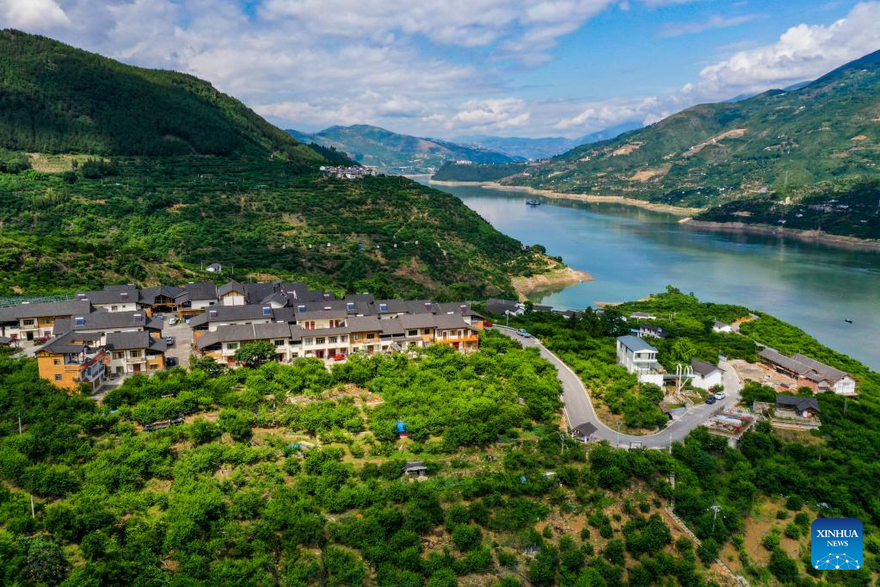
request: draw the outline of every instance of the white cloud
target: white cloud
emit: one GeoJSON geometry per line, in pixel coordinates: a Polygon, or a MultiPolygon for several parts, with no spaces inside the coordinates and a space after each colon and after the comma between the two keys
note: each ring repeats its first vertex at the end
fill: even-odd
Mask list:
{"type": "Polygon", "coordinates": [[[718,15],[714,15],[705,20],[693,22],[681,22],[665,23],[661,28],[661,36],[668,37],[674,37],[683,35],[699,33],[714,29],[727,28],[747,23],[760,17],[762,15],[754,14],[749,14],[731,17],[725,17],[718,15]]]}
{"type": "Polygon", "coordinates": [[[531,114],[527,109],[527,105],[523,100],[515,98],[504,98],[500,99],[472,100],[465,103],[457,113],[446,121],[445,127],[452,129],[465,129],[477,131],[487,129],[507,129],[525,126],[530,120],[531,114]]]}
{"type": "Polygon", "coordinates": [[[775,44],[738,52],[728,59],[704,68],[700,73],[700,81],[687,90],[692,94],[705,97],[728,97],[744,92],[754,92],[787,85],[799,81],[815,78],[843,64],[880,48],[880,2],[864,2],[855,6],[846,17],[828,25],[813,25],[801,24],[786,30],[775,44]]]}
{"type": "Polygon", "coordinates": [[[22,29],[39,30],[49,30],[56,27],[70,26],[70,20],[62,8],[53,0],[0,0],[0,17],[9,27],[22,29]]]}
{"type": "Polygon", "coordinates": [[[597,102],[588,105],[574,116],[560,120],[553,126],[559,130],[578,129],[582,131],[589,131],[600,130],[624,122],[649,119],[653,122],[657,120],[660,113],[667,111],[669,103],[656,97],[648,97],[640,99],[628,100],[622,99],[597,102]]]}

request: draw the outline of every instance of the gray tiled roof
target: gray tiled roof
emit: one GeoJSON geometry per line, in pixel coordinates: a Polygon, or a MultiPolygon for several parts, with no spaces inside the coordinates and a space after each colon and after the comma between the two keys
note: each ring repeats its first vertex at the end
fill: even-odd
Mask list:
{"type": "Polygon", "coordinates": [[[700,361],[696,359],[691,359],[691,365],[694,371],[704,377],[707,376],[716,371],[721,371],[718,367],[710,363],[700,361]]]}
{"type": "Polygon", "coordinates": [[[86,299],[94,304],[102,304],[123,303],[138,302],[140,298],[140,292],[136,286],[132,284],[124,285],[107,286],[102,290],[90,291],[77,293],[76,299],[86,299]]]}
{"type": "Polygon", "coordinates": [[[107,334],[105,347],[109,350],[116,351],[138,349],[147,349],[163,353],[167,350],[167,344],[164,339],[152,337],[147,331],[138,331],[136,332],[125,332],[111,333],[107,334]]]}
{"type": "Polygon", "coordinates": [[[95,311],[90,313],[82,314],[75,314],[69,319],[63,319],[55,321],[54,334],[62,334],[67,331],[94,330],[98,331],[122,328],[140,328],[161,330],[164,324],[163,320],[146,316],[144,311],[119,312],[95,311]],[[81,317],[82,323],[77,323],[81,317]]]}
{"type": "Polygon", "coordinates": [[[246,342],[262,340],[287,339],[291,337],[291,325],[284,323],[269,323],[267,324],[229,325],[219,327],[215,332],[207,332],[198,339],[197,345],[201,350],[222,342],[246,342]]]}
{"type": "Polygon", "coordinates": [[[657,349],[639,337],[628,335],[619,337],[616,339],[627,348],[635,352],[640,351],[646,351],[657,352],[657,349]]]}
{"type": "Polygon", "coordinates": [[[64,317],[82,313],[82,315],[91,311],[91,303],[87,301],[68,300],[63,302],[29,303],[20,304],[13,307],[0,310],[0,322],[6,322],[15,321],[22,318],[55,317],[64,317]]]}
{"type": "Polygon", "coordinates": [[[231,322],[249,320],[266,320],[275,321],[275,311],[270,308],[270,315],[264,315],[264,308],[269,306],[250,305],[228,306],[216,305],[209,308],[203,313],[193,317],[190,321],[190,326],[194,328],[215,322],[231,322]]]}
{"type": "Polygon", "coordinates": [[[776,395],[776,405],[784,407],[790,407],[799,411],[812,410],[818,412],[820,411],[819,405],[817,399],[812,397],[793,396],[783,395],[776,395]]]}

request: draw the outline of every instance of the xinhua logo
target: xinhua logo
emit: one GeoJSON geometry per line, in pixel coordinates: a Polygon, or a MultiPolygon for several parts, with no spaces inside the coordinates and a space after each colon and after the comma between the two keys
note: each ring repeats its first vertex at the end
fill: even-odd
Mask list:
{"type": "Polygon", "coordinates": [[[838,519],[824,518],[815,520],[812,524],[811,533],[811,552],[813,567],[819,570],[858,570],[863,564],[863,529],[862,522],[857,519],[838,519]]]}

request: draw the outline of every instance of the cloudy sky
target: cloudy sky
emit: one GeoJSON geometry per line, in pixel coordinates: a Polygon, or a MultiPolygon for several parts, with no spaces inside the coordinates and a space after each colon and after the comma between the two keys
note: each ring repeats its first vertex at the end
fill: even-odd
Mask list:
{"type": "Polygon", "coordinates": [[[694,103],[725,99],[810,79],[880,47],[880,1],[826,0],[145,0],[0,0],[0,25],[42,34],[136,65],[187,71],[238,97],[279,126],[311,131],[335,124],[367,123],[422,136],[451,137],[473,134],[576,137],[626,121],[651,122],[694,103]]]}

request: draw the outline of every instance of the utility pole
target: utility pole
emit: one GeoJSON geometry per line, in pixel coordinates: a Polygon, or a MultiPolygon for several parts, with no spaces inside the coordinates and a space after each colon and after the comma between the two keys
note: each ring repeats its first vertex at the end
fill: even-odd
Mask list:
{"type": "Polygon", "coordinates": [[[18,415],[18,428],[19,434],[22,434],[22,426],[20,412],[18,415]]]}
{"type": "Polygon", "coordinates": [[[34,500],[32,495],[30,495],[30,502],[31,508],[32,518],[36,518],[35,517],[34,500]]]}
{"type": "Polygon", "coordinates": [[[714,533],[717,516],[718,512],[722,509],[721,506],[717,505],[713,505],[706,509],[714,511],[713,512],[713,521],[712,532],[714,533]]]}

